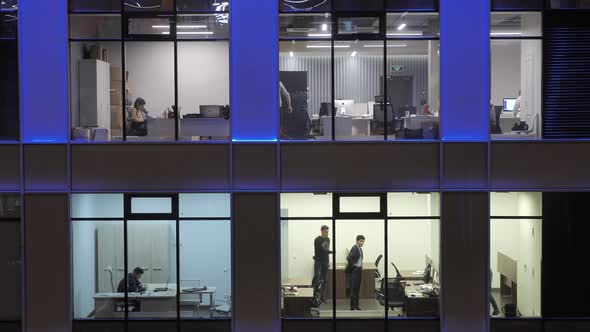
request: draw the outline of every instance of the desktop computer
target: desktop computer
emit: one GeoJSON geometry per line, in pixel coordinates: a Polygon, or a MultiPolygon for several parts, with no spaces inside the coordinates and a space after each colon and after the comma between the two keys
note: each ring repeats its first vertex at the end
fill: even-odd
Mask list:
{"type": "Polygon", "coordinates": [[[349,115],[353,114],[354,100],[335,100],[336,114],[337,115],[342,116],[349,115]]]}
{"type": "Polygon", "coordinates": [[[513,112],[515,106],[516,100],[516,98],[504,98],[503,101],[503,111],[506,112],[513,112]]]}

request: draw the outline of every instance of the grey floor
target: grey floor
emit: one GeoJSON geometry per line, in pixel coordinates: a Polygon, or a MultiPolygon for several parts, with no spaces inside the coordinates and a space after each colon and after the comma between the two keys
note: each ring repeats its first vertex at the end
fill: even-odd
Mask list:
{"type": "MultiPolygon", "coordinates": [[[[350,304],[349,299],[343,299],[341,300],[336,300],[336,317],[343,318],[381,318],[385,317],[385,308],[375,299],[361,299],[359,302],[360,311],[356,310],[350,310],[350,304]]],[[[329,318],[333,317],[333,301],[329,299],[328,303],[324,303],[317,309],[319,313],[319,318],[329,318]]],[[[394,311],[390,310],[388,314],[391,317],[402,316],[403,314],[399,308],[394,311]]]]}

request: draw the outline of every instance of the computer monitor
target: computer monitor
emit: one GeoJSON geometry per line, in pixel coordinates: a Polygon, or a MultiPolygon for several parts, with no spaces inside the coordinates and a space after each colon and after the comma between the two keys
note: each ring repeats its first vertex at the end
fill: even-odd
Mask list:
{"type": "Polygon", "coordinates": [[[504,98],[503,101],[503,111],[506,112],[513,112],[515,106],[516,100],[516,98],[504,98]]]}
{"type": "Polygon", "coordinates": [[[332,107],[332,103],[330,102],[322,102],[320,107],[319,116],[322,117],[326,117],[331,116],[330,110],[332,107]]]}
{"type": "Polygon", "coordinates": [[[430,283],[432,279],[431,273],[432,267],[429,263],[424,271],[423,278],[424,283],[430,283]]]}
{"type": "Polygon", "coordinates": [[[353,114],[354,100],[335,100],[336,114],[339,115],[349,115],[353,114]]]}
{"type": "Polygon", "coordinates": [[[221,105],[200,105],[199,108],[201,116],[201,117],[206,118],[216,118],[221,117],[223,108],[225,106],[221,105]]]}
{"type": "MultiPolygon", "coordinates": [[[[373,119],[376,121],[381,122],[385,122],[385,113],[383,109],[384,109],[382,104],[377,104],[377,103],[373,105],[373,119]]],[[[394,117],[393,108],[391,104],[387,104],[385,108],[387,112],[387,121],[390,122],[394,120],[394,117]]]]}

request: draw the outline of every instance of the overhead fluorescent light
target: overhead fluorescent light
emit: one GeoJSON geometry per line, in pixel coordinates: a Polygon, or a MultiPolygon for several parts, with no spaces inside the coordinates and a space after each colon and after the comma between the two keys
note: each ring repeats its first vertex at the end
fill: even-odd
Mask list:
{"type": "Polygon", "coordinates": [[[327,31],[328,29],[328,25],[325,23],[321,25],[321,30],[323,31],[327,31]]]}
{"type": "Polygon", "coordinates": [[[422,36],[423,34],[423,32],[411,32],[407,31],[409,32],[403,32],[397,33],[395,32],[391,33],[387,33],[387,36],[422,36]]]}
{"type": "MultiPolygon", "coordinates": [[[[214,34],[214,32],[208,31],[180,31],[176,33],[178,34],[176,35],[210,35],[214,34]]],[[[160,33],[164,35],[168,35],[171,33],[167,31],[163,32],[160,33]]]]}
{"type": "MultiPolygon", "coordinates": [[[[205,25],[178,25],[177,28],[179,29],[183,29],[200,28],[207,28],[207,26],[205,25]]],[[[152,28],[157,29],[168,29],[171,27],[168,25],[153,25],[152,28]]]]}
{"type": "MultiPolygon", "coordinates": [[[[369,48],[382,48],[383,46],[383,44],[367,44],[362,47],[369,48]]],[[[407,47],[407,44],[387,44],[387,47],[407,47]]]]}
{"type": "Polygon", "coordinates": [[[294,52],[292,51],[290,51],[289,54],[290,57],[294,57],[294,52]]]}
{"type": "Polygon", "coordinates": [[[406,28],[407,24],[405,23],[403,23],[401,24],[397,27],[398,32],[399,31],[400,31],[406,28]]]}
{"type": "Polygon", "coordinates": [[[168,25],[152,25],[152,28],[157,29],[168,29],[171,27],[168,25]]]}
{"type": "Polygon", "coordinates": [[[331,33],[310,33],[309,32],[308,37],[331,37],[331,33]]]}
{"type": "MultiPolygon", "coordinates": [[[[307,45],[306,48],[331,48],[331,45],[307,45]]],[[[334,45],[334,48],[350,48],[350,45],[334,45]]]]}
{"type": "Polygon", "coordinates": [[[355,57],[357,55],[357,51],[353,51],[351,54],[351,57],[355,57]]]}
{"type": "Polygon", "coordinates": [[[522,34],[522,32],[490,32],[490,36],[521,36],[522,34]]]}

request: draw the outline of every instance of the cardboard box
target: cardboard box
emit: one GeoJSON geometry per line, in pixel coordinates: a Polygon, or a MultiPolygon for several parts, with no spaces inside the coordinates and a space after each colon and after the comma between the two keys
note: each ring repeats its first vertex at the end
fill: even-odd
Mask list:
{"type": "Polygon", "coordinates": [[[120,91],[121,90],[111,90],[110,95],[110,105],[115,106],[122,107],[123,103],[122,95],[120,91]]]}
{"type": "MultiPolygon", "coordinates": [[[[113,82],[117,82],[121,83],[122,81],[122,70],[120,67],[112,66],[110,68],[110,77],[111,85],[113,82]]],[[[130,72],[126,71],[126,79],[128,79],[129,73],[130,72]]]]}
{"type": "Polygon", "coordinates": [[[111,128],[112,130],[117,129],[122,129],[122,121],[123,123],[122,114],[122,106],[111,106],[110,108],[111,128]]]}

